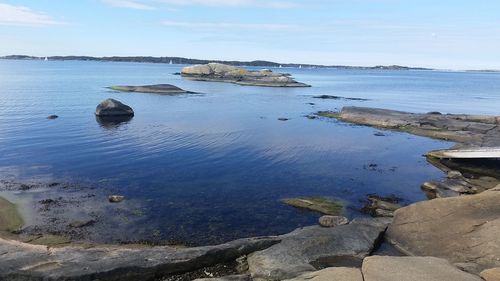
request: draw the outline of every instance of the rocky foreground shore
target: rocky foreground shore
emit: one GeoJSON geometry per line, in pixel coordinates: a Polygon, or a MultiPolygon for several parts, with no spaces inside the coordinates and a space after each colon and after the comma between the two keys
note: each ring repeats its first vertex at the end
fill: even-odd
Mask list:
{"type": "Polygon", "coordinates": [[[275,73],[268,69],[257,71],[250,71],[243,68],[217,63],[208,63],[210,64],[189,66],[182,69],[181,76],[188,79],[200,81],[225,82],[248,86],[280,87],[309,87],[309,85],[295,81],[289,74],[279,73],[275,73]]]}
{"type": "MultiPolygon", "coordinates": [[[[229,263],[233,266],[228,272],[217,274],[208,273],[204,275],[213,277],[205,280],[284,280],[393,281],[481,281],[500,281],[500,182],[494,166],[490,169],[473,169],[474,163],[450,162],[450,160],[429,158],[431,162],[449,173],[445,181],[423,183],[423,189],[432,200],[417,203],[394,210],[394,218],[357,219],[330,227],[312,226],[301,228],[285,235],[242,239],[219,245],[187,248],[178,246],[110,245],[69,244],[50,246],[35,240],[22,242],[16,237],[16,229],[21,223],[14,205],[5,200],[0,201],[0,274],[0,280],[186,280],[197,278],[181,277],[192,272],[229,263]],[[375,255],[377,248],[383,240],[389,241],[407,256],[385,256],[375,255]]],[[[370,108],[348,107],[339,112],[319,112],[319,116],[335,118],[343,121],[460,142],[457,147],[497,146],[500,142],[499,117],[443,114],[437,113],[417,114],[370,108]]],[[[306,207],[310,208],[314,200],[308,199],[306,207]]],[[[303,207],[303,200],[296,206],[303,207]]]]}

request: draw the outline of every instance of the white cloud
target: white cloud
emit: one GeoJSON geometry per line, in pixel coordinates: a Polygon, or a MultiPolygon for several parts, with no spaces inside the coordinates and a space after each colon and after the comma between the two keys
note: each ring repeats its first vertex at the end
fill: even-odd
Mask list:
{"type": "Polygon", "coordinates": [[[230,7],[237,7],[248,6],[268,8],[292,8],[297,6],[294,2],[288,1],[283,1],[261,0],[156,0],[165,4],[178,5],[195,5],[212,6],[219,7],[223,6],[230,7]]]}
{"type": "Polygon", "coordinates": [[[114,7],[127,8],[141,10],[151,10],[155,9],[154,7],[146,4],[144,4],[134,0],[101,0],[105,3],[109,5],[114,7]]]}
{"type": "Polygon", "coordinates": [[[0,25],[21,25],[38,26],[55,25],[66,24],[56,20],[50,16],[44,13],[35,11],[27,7],[21,6],[17,6],[1,3],[0,4],[0,25]]]}
{"type": "Polygon", "coordinates": [[[163,21],[162,24],[166,26],[173,27],[184,28],[196,30],[219,30],[223,29],[248,30],[273,31],[289,31],[294,30],[299,27],[293,25],[277,24],[255,23],[240,23],[218,22],[192,22],[170,21],[163,21]]]}

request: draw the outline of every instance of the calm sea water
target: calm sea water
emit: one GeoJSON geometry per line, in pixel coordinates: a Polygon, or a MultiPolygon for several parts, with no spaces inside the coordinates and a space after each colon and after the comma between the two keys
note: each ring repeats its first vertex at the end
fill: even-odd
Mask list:
{"type": "Polygon", "coordinates": [[[325,119],[309,120],[303,116],[322,110],[336,110],[348,105],[376,107],[418,112],[436,111],[458,113],[499,114],[500,96],[500,75],[496,73],[468,73],[462,72],[305,69],[281,69],[313,87],[292,89],[249,87],[220,83],[188,81],[174,75],[182,66],[176,65],[127,63],[14,61],[0,61],[0,178],[14,178],[20,181],[34,179],[89,183],[105,190],[109,190],[141,203],[142,221],[121,231],[129,239],[145,239],[145,234],[153,231],[163,239],[175,239],[197,243],[215,242],[250,236],[284,233],[297,227],[315,223],[318,215],[285,206],[279,202],[280,198],[302,196],[328,196],[349,202],[348,216],[360,216],[356,210],[368,193],[392,194],[405,199],[406,203],[425,199],[419,187],[423,181],[444,177],[440,171],[427,163],[422,155],[432,149],[447,148],[453,144],[395,132],[387,132],[385,137],[374,136],[375,129],[325,119]],[[94,115],[96,104],[110,96],[134,108],[136,116],[128,122],[115,126],[98,123],[94,115]],[[111,92],[104,87],[119,84],[137,85],[170,83],[202,95],[164,96],[149,94],[111,92]],[[318,100],[311,97],[322,94],[371,99],[367,101],[318,100]],[[60,115],[56,120],[45,119],[50,114],[60,115]],[[277,121],[280,117],[290,118],[287,122],[277,121]],[[375,169],[368,168],[370,164],[377,164],[375,169]]]}

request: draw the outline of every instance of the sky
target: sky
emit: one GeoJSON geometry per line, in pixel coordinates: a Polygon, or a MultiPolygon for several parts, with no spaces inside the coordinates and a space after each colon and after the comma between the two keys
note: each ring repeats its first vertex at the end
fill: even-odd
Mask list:
{"type": "Polygon", "coordinates": [[[267,60],[284,63],[369,66],[393,64],[446,69],[500,69],[500,0],[281,0],[4,0],[0,0],[0,55],[22,54],[38,56],[67,55],[111,56],[175,56],[214,60],[267,60]]]}

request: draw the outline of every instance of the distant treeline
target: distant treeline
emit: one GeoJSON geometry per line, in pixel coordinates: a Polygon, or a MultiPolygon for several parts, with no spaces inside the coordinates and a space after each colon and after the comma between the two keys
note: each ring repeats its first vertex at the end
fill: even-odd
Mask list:
{"type": "MultiPolygon", "coordinates": [[[[362,67],[356,66],[351,66],[333,65],[329,66],[325,65],[303,64],[279,63],[260,60],[244,62],[246,61],[233,61],[211,60],[194,59],[178,57],[160,57],[138,56],[129,56],[123,57],[119,56],[105,57],[79,56],[51,56],[46,59],[51,60],[64,61],[68,60],[89,61],[116,62],[126,62],[149,63],[196,64],[206,64],[212,62],[221,63],[230,65],[243,66],[270,67],[293,67],[316,68],[334,68],[357,69],[381,69],[404,70],[431,70],[426,68],[418,68],[395,65],[383,66],[362,67]]],[[[44,60],[46,57],[39,57],[23,55],[11,55],[0,57],[0,59],[29,60],[44,60]]]]}

